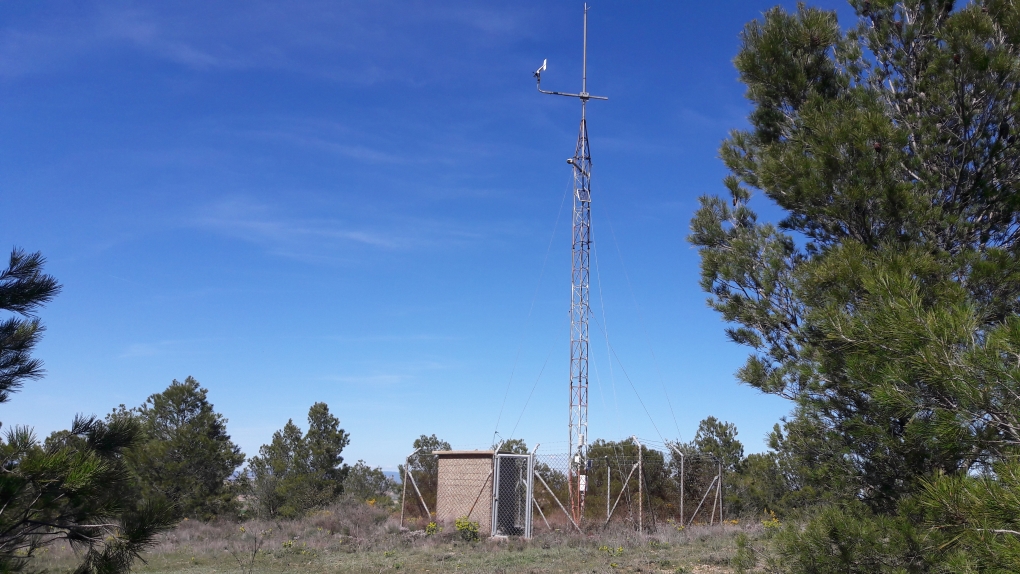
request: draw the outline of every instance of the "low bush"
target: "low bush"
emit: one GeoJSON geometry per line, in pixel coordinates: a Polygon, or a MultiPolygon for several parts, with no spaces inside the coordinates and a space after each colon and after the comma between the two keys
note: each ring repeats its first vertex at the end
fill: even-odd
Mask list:
{"type": "Polygon", "coordinates": [[[366,538],[376,533],[382,529],[389,516],[388,512],[375,506],[345,497],[336,503],[322,510],[313,513],[308,519],[315,527],[331,533],[360,538],[366,538]]]}
{"type": "Polygon", "coordinates": [[[780,572],[792,574],[919,574],[933,571],[924,543],[925,533],[912,524],[908,518],[876,514],[859,501],[823,507],[802,521],[792,521],[781,525],[771,518],[763,522],[764,537],[755,544],[746,536],[738,536],[736,555],[732,563],[738,573],[748,572],[758,566],[763,566],[766,572],[780,572]]]}
{"type": "Polygon", "coordinates": [[[462,539],[468,542],[473,542],[479,540],[479,523],[470,521],[467,517],[456,518],[455,525],[456,529],[462,539]]]}

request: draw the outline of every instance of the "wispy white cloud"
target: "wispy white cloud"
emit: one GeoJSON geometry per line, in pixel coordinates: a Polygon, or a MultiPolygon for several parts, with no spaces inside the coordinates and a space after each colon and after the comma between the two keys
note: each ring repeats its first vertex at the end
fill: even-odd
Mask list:
{"type": "Polygon", "coordinates": [[[372,375],[348,376],[332,376],[320,377],[319,380],[325,382],[332,382],[360,386],[391,386],[405,382],[413,378],[409,375],[405,374],[374,374],[372,375]]]}
{"type": "Polygon", "coordinates": [[[118,358],[124,359],[131,358],[153,357],[163,355],[170,353],[184,341],[166,340],[154,342],[140,342],[129,344],[125,350],[118,355],[118,358]]]}
{"type": "Polygon", "coordinates": [[[328,135],[338,135],[334,133],[322,135],[306,130],[292,129],[281,129],[248,131],[247,135],[263,139],[274,140],[305,147],[312,148],[331,154],[369,163],[382,164],[407,164],[422,160],[417,160],[405,155],[399,155],[361,144],[342,143],[338,137],[331,139],[328,135]]]}
{"type": "MultiPolygon", "coordinates": [[[[200,222],[223,233],[248,241],[259,243],[302,243],[318,241],[347,242],[359,243],[377,247],[396,248],[398,244],[385,236],[363,231],[347,231],[328,227],[322,224],[311,222],[270,221],[218,220],[208,219],[200,222]]],[[[289,253],[284,249],[279,249],[279,253],[289,253]]]]}
{"type": "Polygon", "coordinates": [[[732,106],[724,106],[721,114],[713,115],[690,108],[683,108],[679,110],[679,119],[682,124],[705,130],[726,133],[735,126],[741,126],[746,125],[747,110],[732,106]]]}
{"type": "Polygon", "coordinates": [[[213,208],[194,222],[198,225],[246,241],[279,245],[316,243],[323,244],[352,243],[391,249],[399,247],[399,242],[388,236],[371,231],[345,228],[341,222],[334,221],[287,219],[272,215],[266,210],[255,211],[248,209],[232,210],[237,202],[230,202],[234,205],[220,205],[213,208]]]}
{"type": "MultiPolygon", "coordinates": [[[[330,78],[347,83],[369,85],[380,82],[415,83],[423,76],[412,72],[430,63],[421,46],[415,44],[413,29],[442,26],[469,42],[496,42],[517,41],[531,29],[524,25],[528,15],[502,6],[482,7],[471,4],[326,2],[311,0],[297,3],[253,2],[241,7],[231,3],[153,4],[144,7],[82,3],[74,12],[35,21],[31,19],[11,20],[0,29],[0,77],[12,77],[58,70],[101,53],[125,48],[199,70],[268,68],[283,69],[330,78]],[[469,35],[457,31],[473,30],[469,35]]],[[[429,75],[448,66],[435,61],[429,75]]],[[[461,67],[471,58],[471,50],[465,50],[461,67]]]]}
{"type": "Polygon", "coordinates": [[[60,71],[75,63],[112,51],[124,49],[151,54],[158,58],[196,69],[227,68],[238,69],[272,65],[271,51],[250,50],[245,46],[215,40],[208,30],[197,30],[192,26],[175,25],[174,21],[166,16],[136,8],[126,9],[100,6],[91,11],[87,4],[79,7],[80,13],[73,16],[49,18],[37,24],[23,24],[20,28],[12,24],[0,29],[0,77],[15,77],[60,71]]]}
{"type": "Polygon", "coordinates": [[[451,369],[452,365],[446,362],[430,360],[406,361],[390,366],[389,370],[381,372],[331,374],[318,377],[314,380],[348,385],[367,386],[391,386],[418,381],[424,376],[440,371],[445,371],[451,369]]]}
{"type": "Polygon", "coordinates": [[[207,345],[213,341],[222,341],[221,339],[207,338],[199,338],[197,339],[186,339],[164,340],[152,342],[137,342],[128,345],[117,357],[123,359],[152,357],[170,354],[192,347],[199,345],[207,345]]]}
{"type": "Polygon", "coordinates": [[[367,335],[352,337],[344,336],[328,337],[328,339],[339,342],[350,343],[406,342],[415,341],[449,341],[460,340],[460,337],[455,337],[446,335],[424,334],[412,334],[408,335],[367,335]]]}
{"type": "Polygon", "coordinates": [[[88,49],[93,40],[89,35],[77,35],[63,36],[49,30],[33,30],[3,29],[0,33],[0,78],[9,78],[49,71],[65,63],[72,54],[88,49]]]}
{"type": "Polygon", "coordinates": [[[371,224],[355,224],[336,218],[289,215],[281,207],[258,202],[242,197],[236,197],[205,206],[188,224],[222,235],[262,246],[272,254],[319,264],[343,262],[365,249],[393,251],[406,251],[467,242],[477,240],[479,234],[439,220],[411,217],[395,214],[374,218],[371,224]]]}
{"type": "Polygon", "coordinates": [[[126,350],[119,355],[119,358],[125,358],[148,357],[159,355],[164,351],[167,345],[163,344],[137,343],[128,346],[126,350]]]}

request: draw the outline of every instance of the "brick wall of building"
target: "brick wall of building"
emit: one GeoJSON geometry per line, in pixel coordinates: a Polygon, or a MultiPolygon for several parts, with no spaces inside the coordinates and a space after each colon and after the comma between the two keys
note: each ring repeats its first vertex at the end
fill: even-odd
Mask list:
{"type": "Polygon", "coordinates": [[[479,532],[486,536],[491,530],[492,492],[492,475],[493,453],[485,451],[450,451],[434,453],[438,456],[438,484],[436,518],[437,522],[452,527],[457,518],[467,516],[472,521],[479,523],[479,532]]]}

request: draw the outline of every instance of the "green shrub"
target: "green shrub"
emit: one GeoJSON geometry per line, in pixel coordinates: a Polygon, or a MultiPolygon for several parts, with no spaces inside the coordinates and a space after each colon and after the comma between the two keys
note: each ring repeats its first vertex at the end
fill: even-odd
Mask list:
{"type": "Polygon", "coordinates": [[[456,518],[455,527],[461,538],[466,541],[471,542],[479,540],[479,523],[475,522],[469,521],[467,517],[456,518]]]}
{"type": "Polygon", "coordinates": [[[599,551],[606,553],[610,557],[615,557],[622,556],[624,550],[622,546],[615,548],[611,546],[605,545],[599,546],[599,551]]]}
{"type": "Polygon", "coordinates": [[[925,534],[904,517],[875,514],[860,502],[852,502],[845,505],[825,507],[801,526],[789,523],[776,534],[775,544],[781,571],[793,574],[864,574],[893,573],[900,574],[929,572],[931,564],[926,560],[922,542],[925,534]]]}
{"type": "Polygon", "coordinates": [[[748,537],[745,533],[741,533],[736,537],[737,550],[731,564],[737,574],[744,574],[751,571],[757,564],[754,548],[750,544],[748,537]]]}

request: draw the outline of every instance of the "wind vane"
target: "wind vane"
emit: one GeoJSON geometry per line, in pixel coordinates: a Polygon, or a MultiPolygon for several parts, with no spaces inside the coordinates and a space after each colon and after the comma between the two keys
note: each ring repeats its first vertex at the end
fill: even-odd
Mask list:
{"type": "Polygon", "coordinates": [[[584,26],[582,87],[579,94],[541,90],[541,73],[547,69],[547,59],[534,74],[538,91],[545,94],[579,98],[582,104],[580,127],[574,156],[566,161],[572,166],[574,186],[573,205],[572,246],[570,356],[570,401],[569,420],[571,465],[568,484],[572,512],[575,524],[579,524],[583,514],[589,462],[587,458],[589,326],[590,309],[589,302],[589,259],[591,244],[591,192],[590,188],[591,160],[587,132],[585,111],[588,100],[608,100],[608,97],[589,95],[586,84],[587,50],[587,4],[584,8],[584,26]]]}

